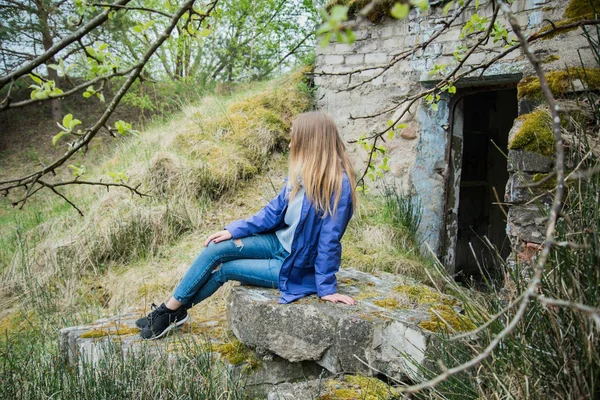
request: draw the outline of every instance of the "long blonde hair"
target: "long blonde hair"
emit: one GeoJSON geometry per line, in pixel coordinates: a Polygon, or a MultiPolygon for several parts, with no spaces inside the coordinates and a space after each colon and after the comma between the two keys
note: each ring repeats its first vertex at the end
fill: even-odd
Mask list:
{"type": "Polygon", "coordinates": [[[293,199],[302,185],[308,198],[316,209],[326,215],[335,215],[342,191],[343,172],[345,171],[349,178],[352,192],[353,207],[357,205],[355,191],[356,179],[354,170],[345,150],[345,146],[340,137],[336,125],[330,116],[321,112],[308,112],[299,115],[292,124],[291,135],[291,146],[289,162],[289,183],[291,187],[289,198],[293,199]],[[335,197],[332,205],[330,200],[335,193],[335,197]]]}

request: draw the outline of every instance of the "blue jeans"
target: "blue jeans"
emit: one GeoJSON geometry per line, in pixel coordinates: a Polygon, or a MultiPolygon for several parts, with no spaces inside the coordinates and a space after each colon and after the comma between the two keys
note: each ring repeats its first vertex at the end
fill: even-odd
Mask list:
{"type": "Polygon", "coordinates": [[[210,242],[203,250],[193,263],[173,293],[174,298],[183,304],[185,308],[189,308],[212,295],[221,285],[230,280],[234,280],[257,286],[273,288],[278,288],[279,273],[283,261],[289,254],[283,247],[273,232],[234,240],[229,240],[217,243],[210,242]]]}

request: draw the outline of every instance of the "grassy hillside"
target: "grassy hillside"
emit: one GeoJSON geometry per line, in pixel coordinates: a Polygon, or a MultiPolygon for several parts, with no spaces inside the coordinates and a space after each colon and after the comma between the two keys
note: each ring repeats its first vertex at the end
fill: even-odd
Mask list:
{"type": "MultiPolygon", "coordinates": [[[[85,160],[91,179],[110,179],[108,173],[118,174],[132,184],[141,183],[148,197],[133,197],[126,191],[73,187],[66,193],[86,214],[82,217],[61,199],[48,193],[31,200],[22,211],[13,209],[8,199],[2,199],[0,205],[0,270],[2,282],[0,289],[0,328],[4,334],[0,342],[5,350],[2,362],[6,367],[7,357],[24,362],[33,345],[43,357],[52,358],[56,351],[56,333],[60,328],[115,314],[127,307],[145,307],[165,300],[201,249],[205,237],[231,221],[253,214],[278,192],[286,175],[289,129],[295,116],[311,107],[312,99],[301,71],[278,80],[256,84],[228,96],[209,96],[189,105],[165,122],[152,126],[137,137],[118,143],[113,151],[85,160]]],[[[389,215],[395,211],[381,199],[362,198],[360,209],[350,226],[344,239],[343,266],[372,271],[380,269],[424,277],[411,232],[389,215]]],[[[224,315],[224,300],[232,284],[228,284],[202,305],[192,310],[192,316],[224,315]]],[[[51,363],[43,368],[55,371],[59,367],[51,363]]],[[[20,379],[36,379],[26,375],[20,379]]]]}

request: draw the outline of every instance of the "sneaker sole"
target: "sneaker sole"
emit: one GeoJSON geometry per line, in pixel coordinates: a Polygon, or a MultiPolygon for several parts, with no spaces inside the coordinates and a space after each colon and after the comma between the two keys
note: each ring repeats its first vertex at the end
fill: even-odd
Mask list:
{"type": "Polygon", "coordinates": [[[178,327],[184,323],[189,319],[189,313],[185,318],[180,321],[176,321],[176,322],[171,324],[159,335],[144,340],[155,340],[160,338],[164,336],[171,330],[177,327],[178,327]]]}

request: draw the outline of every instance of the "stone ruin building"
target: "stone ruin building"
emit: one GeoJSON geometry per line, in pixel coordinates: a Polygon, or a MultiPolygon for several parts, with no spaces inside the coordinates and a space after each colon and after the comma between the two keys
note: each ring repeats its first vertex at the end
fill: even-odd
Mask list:
{"type": "MultiPolygon", "coordinates": [[[[519,47],[485,69],[478,70],[455,83],[457,90],[453,95],[443,94],[436,112],[422,99],[413,105],[401,121],[406,127],[384,144],[390,157],[388,178],[406,194],[413,196],[422,206],[422,219],[418,234],[424,248],[429,247],[443,262],[450,273],[471,273],[478,270],[469,243],[482,261],[490,256],[480,238],[487,237],[500,251],[504,259],[510,255],[512,241],[525,255],[543,241],[545,221],[537,203],[529,201],[538,194],[520,186],[521,181],[526,182],[550,172],[554,165],[552,148],[533,150],[516,142],[522,126],[542,99],[538,81],[537,91],[529,89],[535,72],[519,47]],[[506,216],[497,203],[503,203],[506,216]]],[[[425,15],[414,8],[403,21],[380,15],[360,22],[355,30],[356,41],[352,44],[331,41],[326,47],[317,47],[315,78],[318,107],[334,117],[346,142],[351,142],[360,136],[385,128],[388,121],[398,118],[404,106],[389,112],[383,112],[407,98],[434,86],[442,76],[432,74],[438,64],[453,69],[458,63],[453,54],[460,45],[472,46],[475,40],[461,34],[461,29],[475,12],[490,19],[493,13],[492,2],[482,2],[478,9],[471,7],[425,48],[412,51],[418,45],[426,42],[452,18],[453,10],[444,17],[443,2],[437,1],[425,15]],[[360,117],[382,114],[366,120],[360,117]]],[[[566,91],[580,91],[585,86],[576,72],[584,65],[592,71],[597,67],[582,29],[578,28],[533,42],[532,47],[551,79],[566,91]]],[[[515,0],[511,7],[526,36],[547,30],[551,20],[556,24],[595,18],[589,1],[515,0]]],[[[505,42],[490,40],[470,56],[460,71],[488,62],[505,49],[505,42]]],[[[364,168],[367,157],[361,146],[347,145],[358,169],[364,168]]],[[[511,30],[501,11],[497,19],[511,30]]],[[[542,201],[551,202],[551,196],[541,197],[542,201]]]]}

